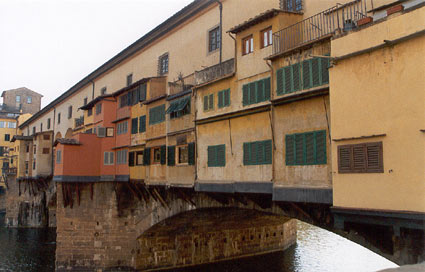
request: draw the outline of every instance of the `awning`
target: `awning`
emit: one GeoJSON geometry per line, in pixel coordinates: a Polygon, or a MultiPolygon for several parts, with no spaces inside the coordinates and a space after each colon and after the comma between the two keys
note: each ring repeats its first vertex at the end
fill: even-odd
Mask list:
{"type": "Polygon", "coordinates": [[[179,102],[178,101],[176,102],[172,102],[169,108],[167,109],[166,114],[170,114],[175,111],[175,109],[179,106],[179,102]]]}
{"type": "Polygon", "coordinates": [[[175,111],[179,111],[184,109],[188,104],[190,101],[190,97],[187,97],[179,101],[178,106],[175,110],[175,111]]]}

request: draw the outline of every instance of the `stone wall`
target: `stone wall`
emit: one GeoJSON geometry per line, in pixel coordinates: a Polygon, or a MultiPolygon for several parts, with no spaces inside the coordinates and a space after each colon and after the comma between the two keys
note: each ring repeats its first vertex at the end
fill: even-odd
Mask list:
{"type": "Polygon", "coordinates": [[[19,182],[14,179],[11,179],[7,182],[9,187],[6,193],[6,218],[5,222],[7,227],[56,227],[56,189],[55,184],[51,182],[42,185],[33,181],[32,182],[26,181],[19,182]]]}

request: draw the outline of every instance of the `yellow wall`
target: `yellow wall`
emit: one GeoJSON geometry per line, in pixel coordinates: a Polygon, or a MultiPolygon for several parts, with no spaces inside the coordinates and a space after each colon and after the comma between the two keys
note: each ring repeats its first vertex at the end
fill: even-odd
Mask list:
{"type": "MultiPolygon", "coordinates": [[[[383,134],[387,136],[368,139],[333,142],[332,153],[333,165],[337,166],[337,149],[338,145],[383,141],[383,155],[384,173],[362,174],[339,174],[337,168],[333,169],[334,205],[342,207],[395,210],[401,210],[425,212],[424,194],[425,164],[424,133],[419,130],[424,129],[425,117],[425,97],[423,76],[425,72],[425,37],[422,36],[399,44],[338,62],[330,71],[331,93],[330,97],[332,121],[331,126],[333,139],[356,137],[383,134]]],[[[380,41],[402,36],[416,30],[416,25],[425,24],[425,7],[401,16],[390,19],[365,29],[332,41],[332,53],[336,56],[376,45],[380,41]]]]}

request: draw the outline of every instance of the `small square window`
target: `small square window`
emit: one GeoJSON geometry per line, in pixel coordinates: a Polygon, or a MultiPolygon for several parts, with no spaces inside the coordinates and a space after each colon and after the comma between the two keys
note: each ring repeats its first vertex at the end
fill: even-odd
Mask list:
{"type": "Polygon", "coordinates": [[[132,84],[133,80],[133,74],[129,74],[127,77],[127,86],[130,86],[132,84]]]}
{"type": "Polygon", "coordinates": [[[209,44],[209,52],[215,51],[216,50],[220,48],[220,42],[221,38],[220,31],[220,27],[217,27],[210,31],[208,36],[209,40],[208,46],[209,44]]]}
{"type": "Polygon", "coordinates": [[[27,98],[27,104],[31,104],[32,102],[32,98],[33,97],[29,96],[27,98]]]}
{"type": "Polygon", "coordinates": [[[242,40],[242,45],[243,47],[242,54],[245,55],[249,54],[253,52],[253,36],[251,35],[242,40]]]}
{"type": "Polygon", "coordinates": [[[267,29],[261,31],[261,48],[264,48],[269,46],[272,45],[272,27],[268,27],[267,29]]]}
{"type": "Polygon", "coordinates": [[[159,75],[164,75],[168,73],[169,67],[169,57],[168,53],[165,54],[159,57],[159,65],[158,63],[159,69],[158,68],[159,75]]]}

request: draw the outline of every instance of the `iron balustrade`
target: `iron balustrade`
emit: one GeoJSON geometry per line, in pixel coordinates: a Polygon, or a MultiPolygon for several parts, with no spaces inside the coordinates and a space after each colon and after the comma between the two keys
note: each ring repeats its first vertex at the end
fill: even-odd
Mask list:
{"type": "Polygon", "coordinates": [[[79,117],[81,118],[76,118],[75,121],[75,128],[77,128],[84,125],[84,116],[79,117]]]}
{"type": "Polygon", "coordinates": [[[285,52],[290,50],[335,34],[351,30],[357,27],[357,21],[367,16],[367,6],[365,0],[356,0],[354,1],[343,5],[339,3],[335,6],[285,28],[273,34],[273,47],[272,56],[285,52]]]}

